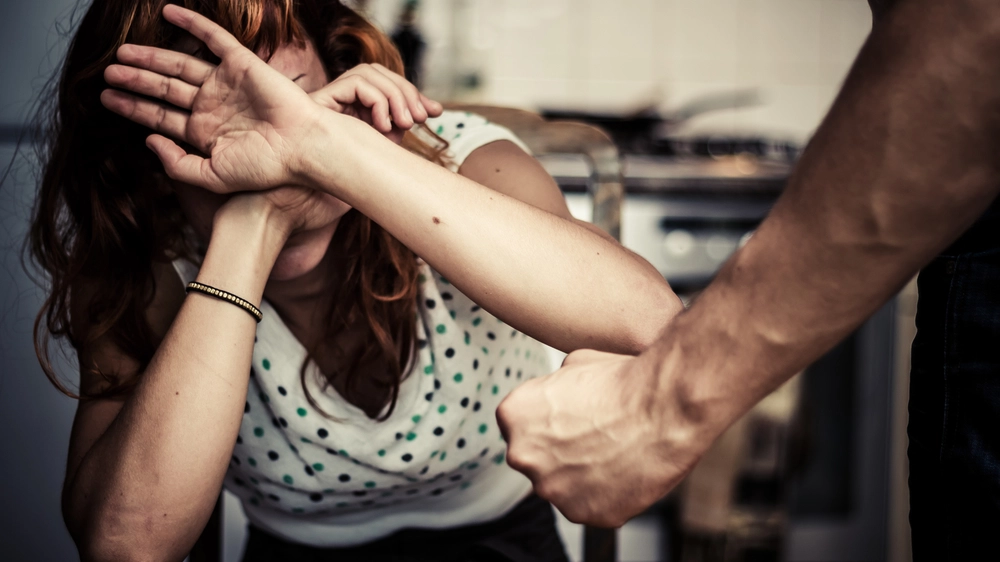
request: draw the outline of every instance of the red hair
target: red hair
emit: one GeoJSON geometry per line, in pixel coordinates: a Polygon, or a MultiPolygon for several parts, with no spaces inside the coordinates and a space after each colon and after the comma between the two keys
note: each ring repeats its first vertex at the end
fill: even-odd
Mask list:
{"type": "MultiPolygon", "coordinates": [[[[402,75],[401,58],[389,39],[360,15],[335,0],[94,0],[73,38],[52,99],[37,113],[44,132],[43,171],[28,238],[30,256],[50,281],[49,294],[35,321],[34,335],[37,354],[45,374],[61,392],[76,397],[58,378],[49,359],[49,337],[65,337],[78,351],[106,335],[144,371],[157,347],[145,314],[156,291],[152,265],[182,256],[197,261],[200,254],[185,234],[186,223],[160,164],[143,143],[149,131],[104,109],[98,97],[106,86],[102,74],[124,42],[165,47],[176,45],[184,33],[161,18],[164,4],[176,3],[199,12],[219,23],[250,49],[267,56],[285,43],[312,41],[331,79],[360,63],[379,63],[402,75]],[[84,316],[71,323],[70,292],[82,285],[95,288],[85,307],[73,307],[84,316]],[[78,333],[78,325],[87,326],[86,333],[78,333]]],[[[346,278],[337,289],[323,341],[363,325],[365,344],[356,349],[337,349],[344,373],[324,373],[327,386],[342,378],[344,398],[354,404],[369,403],[365,410],[373,419],[389,404],[383,419],[394,409],[404,366],[413,351],[418,268],[414,253],[368,218],[353,210],[342,218],[331,247],[345,263],[346,278]],[[365,399],[357,384],[365,376],[379,393],[375,400],[365,399]]],[[[109,384],[104,392],[84,397],[109,397],[127,392],[136,380],[118,373],[95,372],[109,384]]],[[[439,164],[445,144],[433,148],[407,133],[403,146],[439,164]]]]}

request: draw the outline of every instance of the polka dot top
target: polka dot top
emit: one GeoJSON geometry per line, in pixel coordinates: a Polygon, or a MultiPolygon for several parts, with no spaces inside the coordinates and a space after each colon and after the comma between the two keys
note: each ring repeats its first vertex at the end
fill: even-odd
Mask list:
{"type": "MultiPolygon", "coordinates": [[[[478,306],[421,261],[416,322],[417,349],[401,386],[396,408],[387,421],[374,421],[331,389],[322,390],[317,365],[307,365],[306,385],[330,420],[308,404],[299,373],[307,353],[266,300],[260,307],[265,317],[258,326],[247,398],[239,433],[224,486],[240,498],[251,523],[286,540],[320,547],[349,546],[371,541],[407,527],[444,528],[487,521],[503,515],[531,491],[530,482],[505,464],[505,445],[494,418],[497,405],[520,382],[551,371],[545,346],[508,326],[478,306]]],[[[472,153],[449,134],[464,130],[481,145],[488,136],[476,128],[499,128],[480,118],[458,114],[439,118],[440,134],[452,144],[452,154],[472,153]]],[[[182,260],[174,263],[184,283],[195,279],[198,267],[182,260]]],[[[504,129],[493,133],[501,138],[510,133],[504,129]]]]}

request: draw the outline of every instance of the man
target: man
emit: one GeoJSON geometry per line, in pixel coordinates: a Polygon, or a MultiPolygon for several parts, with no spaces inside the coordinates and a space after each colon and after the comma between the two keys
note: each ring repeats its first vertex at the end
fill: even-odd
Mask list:
{"type": "Polygon", "coordinates": [[[509,442],[508,462],[532,478],[537,492],[575,521],[616,527],[663,496],[685,476],[716,438],[760,399],[815,360],[853,330],[982,215],[982,219],[922,274],[911,400],[911,515],[915,560],[972,560],[998,548],[992,542],[1000,521],[1000,214],[995,205],[983,216],[1000,189],[1000,3],[995,0],[870,0],[875,18],[873,30],[832,109],[805,152],[785,192],[751,241],[725,265],[718,276],[690,310],[678,316],[644,354],[633,358],[589,351],[572,353],[558,372],[520,387],[502,405],[497,414],[509,442]]]}

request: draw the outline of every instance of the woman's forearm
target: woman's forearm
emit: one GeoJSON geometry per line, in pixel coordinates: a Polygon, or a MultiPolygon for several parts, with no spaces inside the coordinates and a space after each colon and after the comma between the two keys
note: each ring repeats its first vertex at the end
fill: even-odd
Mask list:
{"type": "MultiPolygon", "coordinates": [[[[67,488],[67,517],[85,557],[124,559],[181,559],[194,542],[215,505],[238,431],[245,401],[256,323],[248,313],[229,303],[194,292],[187,297],[155,355],[114,421],[85,455],[67,488]]],[[[277,252],[265,225],[251,228],[218,223],[197,281],[231,292],[257,304],[277,252]]]]}
{"type": "Polygon", "coordinates": [[[360,122],[332,114],[321,134],[314,139],[312,153],[303,155],[306,182],[344,200],[388,230],[476,302],[511,325],[558,349],[594,348],[623,353],[637,353],[652,341],[666,322],[681,309],[681,304],[658,272],[619,245],[579,225],[502,194],[406,152],[360,122]]]}

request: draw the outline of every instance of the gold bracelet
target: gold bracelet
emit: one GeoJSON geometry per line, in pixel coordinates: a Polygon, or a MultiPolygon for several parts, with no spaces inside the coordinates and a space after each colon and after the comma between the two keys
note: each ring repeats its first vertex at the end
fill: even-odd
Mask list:
{"type": "Polygon", "coordinates": [[[229,302],[241,308],[253,316],[258,323],[262,320],[263,316],[262,312],[255,306],[251,303],[231,293],[200,283],[192,281],[187,286],[186,292],[195,291],[229,302]]]}

